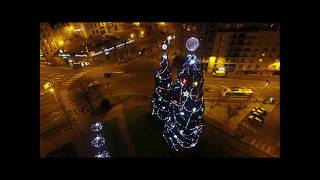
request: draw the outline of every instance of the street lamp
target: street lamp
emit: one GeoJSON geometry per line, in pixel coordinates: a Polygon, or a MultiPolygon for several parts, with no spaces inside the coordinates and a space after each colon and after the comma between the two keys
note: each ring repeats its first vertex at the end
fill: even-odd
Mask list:
{"type": "Polygon", "coordinates": [[[257,96],[263,98],[261,96],[264,90],[268,85],[270,83],[267,79],[266,82],[259,96],[257,96]]]}
{"type": "Polygon", "coordinates": [[[63,46],[64,42],[61,40],[60,39],[59,43],[62,47],[63,46]]]}
{"type": "Polygon", "coordinates": [[[75,124],[73,122],[70,118],[67,112],[62,103],[57,97],[55,93],[55,91],[53,87],[51,86],[50,85],[49,91],[54,95],[55,99],[58,103],[64,112],[66,116],[68,121],[70,122],[72,130],[76,135],[74,126],[75,124]]]}
{"type": "Polygon", "coordinates": [[[143,36],[144,35],[144,31],[140,31],[140,35],[143,36]]]}
{"type": "Polygon", "coordinates": [[[130,35],[131,38],[134,38],[134,34],[132,32],[130,35]]]}

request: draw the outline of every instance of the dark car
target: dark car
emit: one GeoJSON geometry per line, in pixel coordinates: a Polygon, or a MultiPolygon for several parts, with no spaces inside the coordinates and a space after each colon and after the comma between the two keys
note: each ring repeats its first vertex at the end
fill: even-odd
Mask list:
{"type": "Polygon", "coordinates": [[[73,68],[76,69],[80,69],[82,67],[80,63],[73,63],[73,68]]]}
{"type": "Polygon", "coordinates": [[[112,77],[112,73],[106,73],[105,72],[104,77],[112,77]]]}
{"type": "Polygon", "coordinates": [[[258,117],[251,115],[248,117],[249,122],[250,122],[259,126],[263,125],[264,121],[264,120],[258,117]]]}

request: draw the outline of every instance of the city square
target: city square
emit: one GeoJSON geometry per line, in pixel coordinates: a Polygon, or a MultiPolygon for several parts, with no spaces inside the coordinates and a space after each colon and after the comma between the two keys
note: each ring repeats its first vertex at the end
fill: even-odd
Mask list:
{"type": "Polygon", "coordinates": [[[40,157],[104,158],[149,157],[159,158],[182,157],[223,157],[280,158],[280,23],[222,23],[208,22],[204,23],[156,22],[64,22],[58,23],[40,22],[40,157]]]}

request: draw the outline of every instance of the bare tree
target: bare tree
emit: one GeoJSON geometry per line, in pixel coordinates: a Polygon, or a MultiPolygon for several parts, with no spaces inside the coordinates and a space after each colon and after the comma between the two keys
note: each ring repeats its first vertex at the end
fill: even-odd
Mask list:
{"type": "Polygon", "coordinates": [[[86,101],[89,106],[92,110],[94,107],[94,102],[97,96],[104,96],[101,94],[104,94],[102,89],[104,88],[99,87],[99,82],[90,77],[82,77],[73,82],[73,83],[71,87],[73,91],[73,97],[76,99],[80,99],[86,101]]]}
{"type": "Polygon", "coordinates": [[[239,107],[235,104],[232,105],[228,104],[226,108],[227,117],[226,118],[226,123],[228,124],[230,120],[230,118],[235,116],[237,115],[239,111],[239,107]]]}

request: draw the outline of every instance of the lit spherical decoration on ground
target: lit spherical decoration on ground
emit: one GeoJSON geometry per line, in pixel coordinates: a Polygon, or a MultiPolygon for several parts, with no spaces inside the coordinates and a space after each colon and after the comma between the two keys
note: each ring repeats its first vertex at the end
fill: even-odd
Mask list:
{"type": "Polygon", "coordinates": [[[166,50],[167,49],[167,45],[165,44],[163,44],[162,47],[163,50],[166,50]]]}
{"type": "Polygon", "coordinates": [[[193,37],[192,37],[188,39],[186,43],[186,47],[189,51],[193,52],[194,51],[198,48],[199,44],[199,40],[197,38],[193,37]]]}
{"type": "Polygon", "coordinates": [[[94,132],[97,132],[101,130],[102,128],[102,124],[99,122],[95,122],[97,123],[93,123],[91,126],[91,130],[94,132]]]}
{"type": "Polygon", "coordinates": [[[110,156],[108,152],[104,151],[102,152],[98,152],[95,156],[95,158],[110,158],[110,156]]]}
{"type": "Polygon", "coordinates": [[[102,147],[103,145],[104,147],[105,141],[104,137],[103,137],[99,135],[97,135],[91,142],[92,146],[98,148],[102,147]]]}

